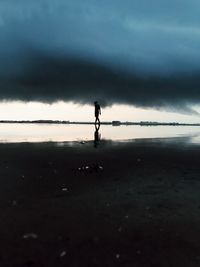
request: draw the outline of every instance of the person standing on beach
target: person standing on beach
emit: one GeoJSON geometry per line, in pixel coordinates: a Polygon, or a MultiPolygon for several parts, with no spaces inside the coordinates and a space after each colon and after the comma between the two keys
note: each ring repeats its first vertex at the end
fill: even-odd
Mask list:
{"type": "Polygon", "coordinates": [[[100,121],[99,116],[101,113],[101,109],[99,104],[96,100],[94,103],[95,107],[95,125],[98,123],[100,126],[100,121]]]}

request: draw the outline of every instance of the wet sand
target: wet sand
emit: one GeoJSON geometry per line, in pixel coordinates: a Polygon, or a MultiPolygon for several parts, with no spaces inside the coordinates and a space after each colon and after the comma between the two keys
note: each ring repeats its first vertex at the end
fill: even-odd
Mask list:
{"type": "Polygon", "coordinates": [[[0,266],[7,267],[38,266],[82,266],[97,266],[101,267],[120,266],[151,267],[200,266],[200,150],[200,145],[187,144],[187,139],[181,138],[168,139],[141,140],[125,143],[101,141],[98,148],[94,148],[93,142],[79,143],[44,143],[0,144],[1,159],[0,164],[0,266]]]}

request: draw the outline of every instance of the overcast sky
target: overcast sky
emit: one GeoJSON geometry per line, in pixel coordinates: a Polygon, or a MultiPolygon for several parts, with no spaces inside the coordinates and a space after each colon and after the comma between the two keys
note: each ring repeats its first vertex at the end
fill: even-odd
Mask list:
{"type": "Polygon", "coordinates": [[[65,0],[1,0],[0,5],[0,100],[10,100],[36,101],[52,103],[58,101],[74,101],[78,103],[92,103],[97,99],[102,105],[127,104],[140,108],[148,108],[161,109],[195,115],[197,111],[192,107],[199,104],[200,96],[200,55],[199,51],[200,43],[200,2],[196,0],[122,0],[75,0],[71,1],[65,0]]]}

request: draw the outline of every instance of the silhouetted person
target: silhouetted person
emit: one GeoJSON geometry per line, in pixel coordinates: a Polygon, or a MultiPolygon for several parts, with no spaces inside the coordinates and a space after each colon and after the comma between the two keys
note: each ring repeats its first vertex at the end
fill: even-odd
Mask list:
{"type": "Polygon", "coordinates": [[[99,131],[100,127],[100,124],[97,125],[96,123],[95,125],[94,140],[94,146],[96,149],[100,140],[100,135],[99,131]]]}
{"type": "Polygon", "coordinates": [[[94,103],[95,107],[95,126],[98,122],[99,125],[100,123],[99,115],[101,114],[101,109],[99,104],[96,100],[94,103]]]}

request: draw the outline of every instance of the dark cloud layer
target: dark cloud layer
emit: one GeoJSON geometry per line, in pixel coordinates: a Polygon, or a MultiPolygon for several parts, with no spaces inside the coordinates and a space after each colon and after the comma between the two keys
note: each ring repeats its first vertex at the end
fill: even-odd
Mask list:
{"type": "Polygon", "coordinates": [[[167,108],[187,112],[192,112],[191,105],[199,103],[200,95],[200,80],[199,76],[200,70],[200,55],[199,51],[200,41],[200,26],[199,13],[200,3],[196,0],[189,1],[185,0],[152,0],[151,4],[146,0],[104,0],[100,1],[94,0],[76,0],[70,1],[62,0],[58,1],[52,0],[21,0],[17,1],[9,0],[1,0],[0,5],[0,100],[15,100],[53,102],[58,100],[73,101],[83,103],[91,103],[94,99],[98,99],[103,103],[109,105],[116,103],[125,103],[143,107],[167,108]]]}
{"type": "Polygon", "coordinates": [[[115,103],[126,103],[142,107],[169,108],[183,112],[193,112],[188,106],[198,103],[200,98],[200,77],[199,73],[188,74],[184,73],[177,73],[173,75],[166,76],[156,75],[146,75],[137,72],[133,72],[128,74],[119,69],[109,67],[100,63],[89,61],[83,59],[59,57],[54,57],[36,54],[28,68],[22,73],[12,77],[1,77],[1,83],[0,98],[8,100],[18,99],[26,101],[33,101],[52,102],[60,100],[68,101],[72,101],[84,103],[92,103],[97,98],[103,105],[111,105],[115,103]]]}

